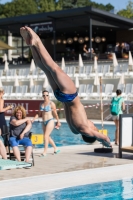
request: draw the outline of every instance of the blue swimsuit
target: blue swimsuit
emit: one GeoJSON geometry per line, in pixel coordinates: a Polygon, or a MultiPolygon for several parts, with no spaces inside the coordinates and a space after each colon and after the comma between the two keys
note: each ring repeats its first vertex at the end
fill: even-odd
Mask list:
{"type": "Polygon", "coordinates": [[[58,101],[65,102],[70,102],[74,100],[78,94],[76,91],[74,94],[66,94],[61,92],[60,89],[56,89],[54,92],[54,94],[58,101]]]}
{"type": "MultiPolygon", "coordinates": [[[[40,111],[48,112],[52,110],[51,109],[50,102],[48,105],[44,107],[40,106],[40,111]]],[[[50,121],[55,119],[53,118],[50,119],[43,122],[44,124],[45,127],[49,122],[50,121]]]]}

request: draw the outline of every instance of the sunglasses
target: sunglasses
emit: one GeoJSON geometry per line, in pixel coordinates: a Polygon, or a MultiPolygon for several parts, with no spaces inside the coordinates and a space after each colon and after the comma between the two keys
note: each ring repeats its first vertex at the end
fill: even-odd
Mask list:
{"type": "Polygon", "coordinates": [[[43,97],[48,96],[50,95],[43,95],[43,97]]]}

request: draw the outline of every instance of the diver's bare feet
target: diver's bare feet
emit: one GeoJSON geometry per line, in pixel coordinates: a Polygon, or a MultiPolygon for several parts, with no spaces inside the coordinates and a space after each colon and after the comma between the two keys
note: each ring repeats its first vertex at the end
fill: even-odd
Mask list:
{"type": "Polygon", "coordinates": [[[38,44],[39,40],[40,42],[40,38],[38,36],[31,28],[27,27],[24,27],[20,28],[20,33],[23,38],[28,46],[36,46],[37,48],[38,44]]]}

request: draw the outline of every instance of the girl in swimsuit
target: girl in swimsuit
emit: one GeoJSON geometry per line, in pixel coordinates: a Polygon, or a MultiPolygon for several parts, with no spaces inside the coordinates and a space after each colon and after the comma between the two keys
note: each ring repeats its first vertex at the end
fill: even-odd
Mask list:
{"type": "Polygon", "coordinates": [[[69,126],[73,133],[85,135],[86,137],[95,138],[99,141],[103,143],[103,145],[108,146],[106,147],[111,147],[110,140],[108,137],[91,128],[88,122],[86,113],[84,108],[80,101],[80,99],[78,96],[74,83],[71,79],[53,60],[42,43],[39,37],[31,28],[27,27],[23,27],[19,30],[22,36],[26,43],[30,46],[34,59],[36,63],[45,73],[54,92],[55,97],[60,101],[63,102],[66,118],[67,121],[69,126]]]}
{"type": "Polygon", "coordinates": [[[40,110],[38,114],[36,114],[32,121],[32,124],[35,120],[36,119],[41,116],[42,113],[43,126],[44,138],[44,152],[39,156],[43,157],[46,156],[49,142],[53,147],[54,149],[54,151],[55,154],[59,153],[60,150],[58,150],[54,142],[50,136],[50,135],[52,132],[54,128],[54,119],[52,113],[52,111],[57,121],[56,126],[59,127],[61,126],[61,123],[59,121],[58,115],[56,111],[56,107],[54,103],[49,100],[49,92],[46,90],[45,89],[42,93],[42,95],[44,99],[44,101],[42,105],[41,103],[39,110],[40,110]]]}

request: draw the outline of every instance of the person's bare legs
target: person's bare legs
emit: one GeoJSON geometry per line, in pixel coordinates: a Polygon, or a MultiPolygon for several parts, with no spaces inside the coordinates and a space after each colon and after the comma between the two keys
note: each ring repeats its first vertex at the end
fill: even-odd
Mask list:
{"type": "Polygon", "coordinates": [[[14,155],[18,161],[21,161],[19,148],[16,146],[15,147],[14,145],[13,150],[14,155]]]}
{"type": "Polygon", "coordinates": [[[31,29],[28,27],[22,27],[20,30],[20,32],[25,41],[26,41],[27,45],[30,45],[31,47],[32,53],[34,50],[33,56],[34,56],[36,51],[37,51],[40,57],[41,61],[44,64],[39,66],[43,71],[45,71],[45,67],[51,73],[52,77],[56,83],[59,89],[63,92],[67,94],[72,94],[76,92],[76,88],[73,82],[69,76],[65,73],[63,71],[53,60],[45,48],[37,34],[31,29]]]}
{"type": "Polygon", "coordinates": [[[50,134],[51,134],[54,128],[54,120],[50,120],[46,126],[43,126],[44,136],[44,150],[43,155],[46,155],[47,153],[48,146],[49,142],[53,147],[55,152],[56,150],[57,149],[55,144],[53,140],[50,138],[50,134]]]}
{"type": "Polygon", "coordinates": [[[49,136],[49,141],[50,145],[54,148],[54,152],[56,152],[58,148],[56,146],[52,138],[49,136]]]}
{"type": "Polygon", "coordinates": [[[119,120],[114,120],[115,126],[116,126],[115,137],[115,144],[119,145],[119,120]]]}
{"type": "Polygon", "coordinates": [[[2,141],[0,139],[0,155],[1,155],[3,159],[7,159],[7,155],[5,147],[2,141]]]}
{"type": "Polygon", "coordinates": [[[28,148],[27,146],[25,152],[26,162],[30,162],[29,161],[32,151],[32,146],[28,146],[28,148]]]}
{"type": "Polygon", "coordinates": [[[34,47],[30,49],[32,50],[32,52],[35,62],[37,65],[38,66],[42,69],[43,67],[43,70],[45,73],[51,86],[53,90],[54,91],[59,88],[58,87],[58,86],[54,80],[50,72],[47,68],[44,68],[44,66],[42,62],[41,63],[41,59],[38,53],[34,47]]]}

